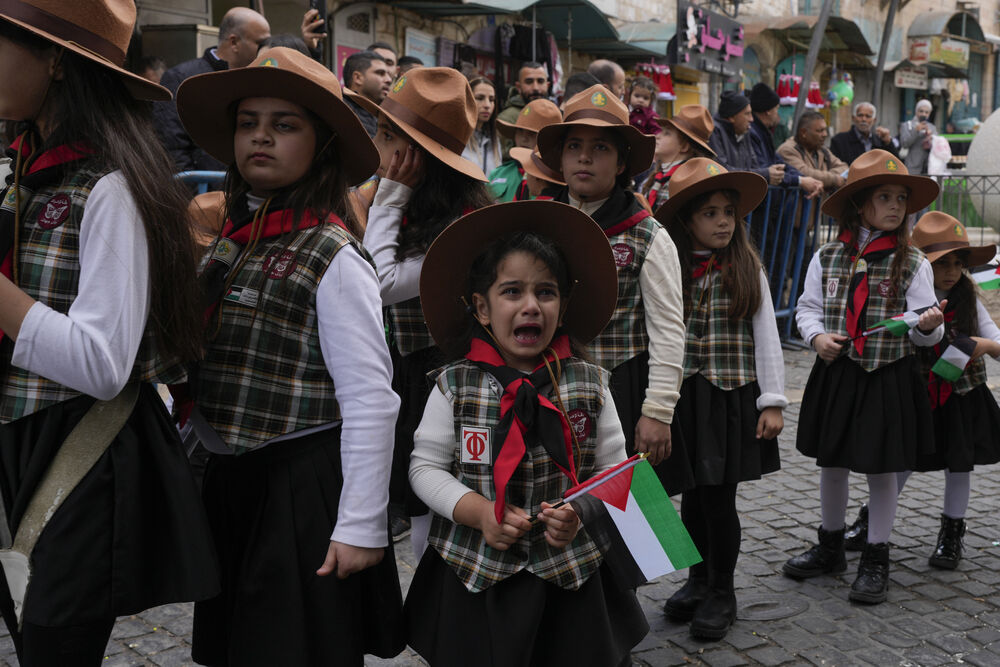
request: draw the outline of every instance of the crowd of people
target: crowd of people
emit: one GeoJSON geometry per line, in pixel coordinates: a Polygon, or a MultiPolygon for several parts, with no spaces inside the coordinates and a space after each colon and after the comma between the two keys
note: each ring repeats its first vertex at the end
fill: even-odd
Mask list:
{"type": "Polygon", "coordinates": [[[273,36],[263,16],[242,7],[225,14],[218,46],[152,80],[122,69],[136,14],[130,1],[82,0],[71,16],[57,0],[35,0],[41,14],[0,8],[0,118],[18,123],[0,218],[0,609],[23,665],[99,665],[116,617],[169,602],[195,601],[192,658],[202,665],[362,664],[365,653],[391,658],[409,645],[432,665],[623,665],[650,628],[634,592],[603,559],[606,546],[561,499],[569,488],[642,453],[669,495],[680,495],[681,518],[701,557],[662,611],[703,641],[724,638],[737,615],[734,578],[742,542],[737,487],[781,468],[777,438],[784,428],[784,365],[768,279],[746,222],[774,185],[800,189],[836,221],[840,235],[812,256],[796,318],[799,332],[818,354],[802,402],[795,447],[820,466],[819,542],[783,565],[784,574],[799,579],[844,571],[848,475],[865,473],[871,494],[855,545],[864,551],[849,599],[873,605],[886,600],[895,499],[912,471],[944,470],[947,483],[933,566],[954,569],[960,560],[971,469],[1000,461],[1000,410],[985,383],[983,354],[1000,355],[1000,335],[964,269],[994,259],[996,247],[972,247],[961,221],[940,212],[921,214],[938,194],[914,150],[932,130],[924,105],[897,141],[875,123],[875,107],[858,104],[853,127],[827,148],[824,116],[806,112],[793,135],[775,147],[777,95],[765,85],[723,95],[717,113],[689,104],[663,119],[652,110],[656,87],[606,60],[568,78],[561,105],[550,99],[546,65],[523,62],[506,108],[498,110],[497,84],[475,73],[421,65],[380,42],[346,60],[342,82],[312,56],[325,34],[314,10],[304,16],[301,37],[273,36]],[[191,196],[174,172],[218,167],[226,173],[207,237],[193,233],[191,196]],[[419,564],[404,602],[392,550],[407,533],[419,564]],[[956,379],[930,370],[960,340],[971,361],[956,379]],[[909,331],[894,337],[871,326],[906,311],[909,331]]]}

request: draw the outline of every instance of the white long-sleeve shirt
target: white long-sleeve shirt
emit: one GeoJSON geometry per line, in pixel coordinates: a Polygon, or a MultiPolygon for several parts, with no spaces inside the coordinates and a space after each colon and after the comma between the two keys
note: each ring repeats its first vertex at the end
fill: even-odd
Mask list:
{"type": "Polygon", "coordinates": [[[363,240],[375,263],[383,305],[388,306],[419,296],[419,281],[424,255],[399,259],[397,255],[399,231],[405,209],[412,195],[413,189],[403,184],[383,178],[379,183],[378,189],[369,212],[367,225],[363,240]]]}

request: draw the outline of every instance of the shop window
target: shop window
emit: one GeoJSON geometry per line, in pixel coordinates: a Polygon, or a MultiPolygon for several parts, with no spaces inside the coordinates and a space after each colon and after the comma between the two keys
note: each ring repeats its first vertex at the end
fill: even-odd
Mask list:
{"type": "Polygon", "coordinates": [[[369,12],[361,12],[349,15],[348,15],[345,22],[348,29],[357,32],[370,33],[371,31],[370,25],[371,15],[369,12]]]}

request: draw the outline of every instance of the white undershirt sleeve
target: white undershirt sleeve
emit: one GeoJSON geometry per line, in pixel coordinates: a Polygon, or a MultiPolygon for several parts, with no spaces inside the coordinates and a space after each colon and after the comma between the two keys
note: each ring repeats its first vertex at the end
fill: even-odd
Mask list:
{"type": "Polygon", "coordinates": [[[796,323],[800,334],[805,342],[810,345],[815,337],[826,332],[823,322],[824,294],[822,283],[822,267],[818,252],[813,255],[809,264],[802,293],[799,298],[796,305],[796,323]]]}
{"type": "Polygon", "coordinates": [[[388,306],[402,302],[419,295],[419,280],[424,256],[398,259],[398,238],[405,208],[412,195],[412,189],[400,183],[382,178],[370,210],[363,241],[375,262],[383,305],[388,306]]]}
{"type": "Polygon", "coordinates": [[[414,435],[414,448],[410,458],[409,479],[413,491],[433,512],[454,521],[454,510],[460,498],[473,491],[454,476],[452,470],[457,446],[452,403],[436,385],[430,393],[421,421],[414,435]]]}
{"type": "Polygon", "coordinates": [[[784,394],[784,359],[766,275],[761,268],[760,275],[760,284],[761,296],[760,305],[752,319],[756,374],[761,393],[756,402],[757,409],[762,410],[768,407],[787,407],[788,401],[784,394]]]}
{"type": "MultiPolygon", "coordinates": [[[[921,262],[906,293],[906,304],[907,310],[913,310],[924,307],[938,304],[933,284],[933,269],[925,257],[921,262]]],[[[909,330],[908,334],[911,341],[914,345],[925,347],[932,346],[941,341],[944,334],[944,325],[940,324],[928,334],[922,334],[916,326],[909,330]]]]}
{"type": "Polygon", "coordinates": [[[595,472],[599,473],[610,468],[626,459],[626,441],[614,401],[609,388],[605,386],[603,396],[603,403],[597,421],[597,442],[595,454],[595,472]]]}
{"type": "Polygon", "coordinates": [[[990,339],[1000,343],[1000,330],[992,319],[989,313],[981,301],[977,299],[978,336],[990,339]]]}
{"type": "Polygon", "coordinates": [[[679,396],[684,354],[685,334],[680,266],[676,248],[666,231],[661,227],[654,236],[641,270],[639,279],[645,314],[645,319],[649,343],[649,379],[642,411],[643,415],[668,424],[672,421],[673,411],[679,396]]]}

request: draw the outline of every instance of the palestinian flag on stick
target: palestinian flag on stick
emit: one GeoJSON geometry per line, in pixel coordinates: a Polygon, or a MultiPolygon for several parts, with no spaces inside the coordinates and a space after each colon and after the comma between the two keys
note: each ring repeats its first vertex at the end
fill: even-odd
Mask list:
{"type": "Polygon", "coordinates": [[[948,382],[956,382],[961,376],[971,359],[976,347],[976,343],[970,337],[959,334],[944,351],[941,356],[933,366],[931,371],[948,382]]]}
{"type": "Polygon", "coordinates": [[[885,331],[899,337],[904,336],[908,331],[917,326],[920,315],[932,306],[927,306],[899,314],[887,319],[878,322],[861,334],[863,336],[867,336],[885,331]]]}
{"type": "Polygon", "coordinates": [[[640,454],[602,474],[567,491],[564,497],[580,517],[588,533],[597,543],[619,584],[626,588],[632,588],[664,574],[688,567],[702,560],[698,552],[652,467],[640,454]]]}
{"type": "Polygon", "coordinates": [[[974,267],[969,270],[972,279],[982,290],[992,290],[1000,288],[1000,266],[991,264],[974,267]]]}

